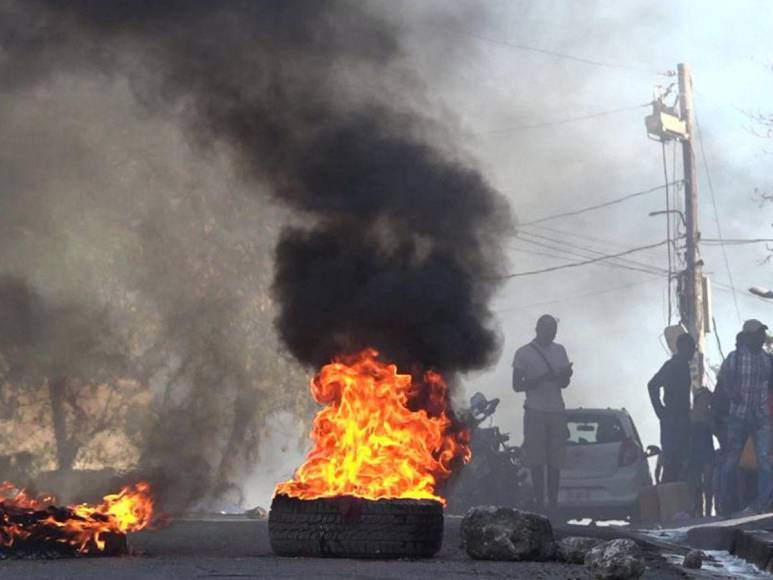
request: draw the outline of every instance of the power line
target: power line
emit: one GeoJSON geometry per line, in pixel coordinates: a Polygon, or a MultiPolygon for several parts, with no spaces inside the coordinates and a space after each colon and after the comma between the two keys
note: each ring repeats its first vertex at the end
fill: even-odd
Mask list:
{"type": "Polygon", "coordinates": [[[549,121],[532,124],[527,124],[488,131],[482,134],[504,134],[517,131],[555,126],[602,117],[618,113],[630,111],[648,107],[652,104],[647,103],[633,106],[597,112],[580,116],[566,118],[553,121],[549,121]]]}
{"type": "Polygon", "coordinates": [[[563,260],[567,259],[565,255],[563,256],[556,254],[547,253],[529,249],[514,247],[510,247],[509,250],[524,253],[531,255],[547,257],[555,259],[563,260]]]}
{"type": "MultiPolygon", "coordinates": [[[[545,236],[529,232],[520,232],[518,239],[521,241],[546,248],[576,257],[585,259],[597,256],[604,256],[608,252],[601,252],[597,250],[569,243],[545,236]],[[537,238],[533,240],[523,237],[526,236],[537,238]]],[[[648,264],[627,259],[618,261],[598,264],[603,266],[620,268],[652,274],[653,273],[657,274],[666,273],[666,270],[659,267],[648,264]]]]}
{"type": "MultiPolygon", "coordinates": [[[[571,256],[586,258],[590,257],[580,253],[574,252],[546,244],[542,244],[531,240],[521,239],[521,241],[550,249],[566,253],[563,255],[517,247],[510,247],[509,250],[535,256],[547,257],[552,259],[565,260],[571,256]]],[[[666,274],[665,269],[660,273],[656,267],[648,267],[647,263],[642,265],[646,268],[639,268],[613,262],[600,262],[596,265],[619,269],[624,269],[649,274],[666,274]]],[[[595,252],[597,255],[601,252],[595,252]]]]}
{"type": "Polygon", "coordinates": [[[722,239],[723,239],[713,184],[705,152],[702,136],[702,131],[696,114],[695,119],[702,160],[708,183],[713,209],[715,222],[725,265],[733,297],[734,305],[739,322],[741,322],[742,318],[737,298],[737,294],[732,274],[726,249],[722,239]]]}
{"type": "Polygon", "coordinates": [[[595,258],[577,262],[569,263],[539,270],[520,272],[495,277],[494,279],[509,279],[534,275],[551,272],[564,269],[574,268],[590,264],[631,254],[637,252],[654,248],[667,244],[669,240],[663,240],[656,243],[631,249],[614,254],[603,255],[595,258]]]}
{"type": "MultiPolygon", "coordinates": [[[[524,226],[530,229],[535,229],[555,235],[564,236],[571,238],[575,238],[598,245],[602,245],[613,250],[616,249],[621,250],[625,247],[618,241],[602,238],[567,230],[551,227],[540,224],[538,225],[524,226]]],[[[520,230],[517,235],[520,237],[525,234],[534,236],[595,254],[599,255],[608,253],[608,250],[604,251],[600,251],[591,247],[581,245],[575,241],[558,238],[551,238],[531,232],[520,230]]],[[[667,270],[658,265],[651,262],[626,258],[619,261],[636,266],[653,269],[658,273],[667,273],[667,270]]]]}
{"type": "Polygon", "coordinates": [[[761,243],[773,243],[773,238],[763,238],[741,239],[713,238],[702,238],[701,242],[712,245],[732,246],[735,245],[747,245],[761,243]]]}
{"type": "MultiPolygon", "coordinates": [[[[620,240],[614,240],[604,237],[593,236],[572,230],[556,228],[551,226],[547,226],[543,224],[536,224],[534,225],[521,225],[518,227],[525,227],[531,229],[543,230],[561,236],[567,236],[570,238],[576,238],[592,244],[607,246],[618,249],[624,249],[620,240]]],[[[642,265],[658,267],[665,273],[666,269],[651,263],[639,262],[629,259],[627,261],[642,265]]],[[[577,244],[573,241],[567,241],[568,244],[577,244]]],[[[557,242],[564,242],[563,240],[557,239],[557,242]]],[[[593,248],[586,248],[591,252],[593,248]]],[[[523,234],[521,230],[517,235],[523,234]]],[[[578,245],[577,247],[583,247],[578,245]]]]}
{"type": "Polygon", "coordinates": [[[722,347],[719,333],[717,329],[716,319],[713,315],[711,320],[716,341],[718,350],[721,358],[724,360],[725,358],[722,347]]]}
{"type": "Polygon", "coordinates": [[[606,245],[616,245],[618,242],[605,238],[601,238],[578,232],[557,228],[550,226],[546,226],[542,224],[533,224],[531,225],[519,224],[519,227],[526,227],[545,231],[557,234],[571,237],[594,243],[598,243],[606,245]]]}
{"type": "MultiPolygon", "coordinates": [[[[623,269],[640,272],[648,274],[658,273],[653,271],[653,269],[646,269],[613,262],[600,262],[596,265],[610,268],[623,269]]],[[[561,259],[565,260],[570,257],[579,257],[585,259],[591,258],[586,254],[579,253],[566,250],[562,250],[568,255],[561,256],[561,259]]],[[[561,251],[559,249],[552,246],[541,244],[535,241],[523,239],[522,241],[544,247],[561,251]]]]}
{"type": "Polygon", "coordinates": [[[661,142],[662,150],[662,159],[664,176],[666,205],[666,209],[667,249],[668,274],[667,287],[667,295],[668,313],[667,320],[670,327],[672,320],[672,277],[673,271],[672,248],[671,216],[669,182],[665,142],[661,142]]]}
{"type": "Polygon", "coordinates": [[[645,190],[633,193],[598,204],[570,211],[560,213],[523,223],[518,225],[527,226],[537,224],[560,218],[573,216],[618,204],[634,198],[650,194],[664,189],[669,185],[673,185],[674,181],[671,184],[661,185],[645,190]]]}
{"type": "MultiPolygon", "coordinates": [[[[678,183],[677,187],[673,188],[672,192],[671,207],[682,213],[683,210],[682,196],[678,195],[679,191],[684,183],[684,174],[678,183]]],[[[677,240],[684,232],[680,232],[680,227],[684,225],[680,218],[680,213],[673,212],[671,226],[677,240]]],[[[672,161],[673,175],[675,178],[677,171],[677,145],[675,140],[672,144],[672,161]]],[[[679,259],[675,241],[671,246],[673,251],[674,265],[676,270],[679,259]]]]}
{"type": "MultiPolygon", "coordinates": [[[[662,73],[653,69],[649,69],[642,67],[617,63],[606,62],[588,58],[573,55],[557,51],[540,48],[495,38],[457,28],[453,28],[453,33],[462,34],[478,40],[527,52],[535,53],[571,61],[587,65],[615,69],[629,70],[652,75],[658,75],[662,73]]],[[[450,31],[452,30],[433,23],[429,26],[441,27],[450,31]]]]}
{"type": "Polygon", "coordinates": [[[592,297],[610,293],[625,289],[651,283],[662,279],[658,277],[646,280],[605,289],[589,292],[582,294],[578,294],[559,299],[520,306],[507,308],[494,311],[497,314],[543,306],[547,306],[579,299],[592,297]]]}

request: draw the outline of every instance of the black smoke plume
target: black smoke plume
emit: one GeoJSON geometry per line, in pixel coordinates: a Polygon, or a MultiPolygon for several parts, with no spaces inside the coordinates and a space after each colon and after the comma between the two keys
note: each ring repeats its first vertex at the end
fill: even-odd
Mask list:
{"type": "Polygon", "coordinates": [[[335,70],[362,65],[382,70],[399,55],[399,32],[389,23],[365,12],[357,2],[280,0],[256,2],[51,0],[27,2],[29,26],[4,31],[3,48],[22,80],[63,68],[83,66],[116,66],[138,83],[148,99],[184,107],[200,139],[227,141],[253,178],[267,180],[274,196],[304,212],[308,226],[285,230],[277,252],[275,296],[280,305],[278,333],[301,362],[318,365],[340,351],[372,346],[403,362],[416,362],[450,370],[465,370],[485,366],[498,346],[486,304],[495,286],[490,280],[502,265],[495,238],[509,224],[506,204],[476,171],[415,134],[429,122],[397,105],[348,102],[335,70]]]}
{"type": "MultiPolygon", "coordinates": [[[[317,367],[339,353],[371,346],[404,366],[430,366],[451,373],[484,367],[497,355],[499,342],[488,305],[504,265],[498,242],[512,225],[508,205],[464,156],[463,149],[443,139],[443,119],[420,110],[421,80],[405,73],[398,25],[359,2],[315,0],[114,0],[4,0],[0,6],[0,72],[6,93],[28,90],[56,75],[85,72],[127,78],[138,101],[150,111],[163,111],[185,123],[193,140],[206,152],[226,146],[244,178],[294,211],[293,223],[283,228],[276,251],[273,293],[279,311],[275,322],[279,337],[301,363],[317,367]]],[[[167,336],[179,335],[181,305],[164,294],[170,310],[162,320],[167,336]]],[[[195,349],[218,352],[216,359],[228,366],[228,353],[198,340],[195,349]]],[[[207,389],[209,374],[197,371],[193,393],[207,389]]],[[[186,320],[197,315],[196,299],[183,300],[186,320]]],[[[238,372],[215,373],[212,380],[241,380],[238,372]]],[[[156,301],[152,285],[143,280],[138,289],[156,301]]],[[[217,297],[203,296],[200,304],[211,305],[217,297]]]]}

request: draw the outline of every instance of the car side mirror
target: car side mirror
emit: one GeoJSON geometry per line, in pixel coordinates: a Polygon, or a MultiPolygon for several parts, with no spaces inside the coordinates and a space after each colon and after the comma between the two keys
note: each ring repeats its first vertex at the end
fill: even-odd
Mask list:
{"type": "Polygon", "coordinates": [[[654,445],[651,445],[646,448],[645,455],[647,458],[656,456],[660,454],[661,454],[661,450],[658,446],[654,445]]]}

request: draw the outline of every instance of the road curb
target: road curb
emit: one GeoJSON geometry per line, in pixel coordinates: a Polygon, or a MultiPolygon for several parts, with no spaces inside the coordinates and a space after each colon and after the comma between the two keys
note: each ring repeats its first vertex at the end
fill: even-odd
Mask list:
{"type": "Polygon", "coordinates": [[[699,526],[691,529],[687,531],[687,544],[695,549],[706,550],[724,550],[732,553],[734,549],[736,540],[736,536],[739,531],[737,527],[719,526],[699,526]]]}
{"type": "Polygon", "coordinates": [[[773,572],[773,532],[762,530],[737,530],[733,553],[737,556],[755,565],[762,570],[768,572],[773,572]]]}
{"type": "Polygon", "coordinates": [[[740,530],[766,530],[773,529],[773,515],[766,513],[757,515],[717,520],[713,522],[678,528],[673,531],[685,533],[689,545],[697,549],[710,550],[725,550],[733,553],[736,539],[736,533],[740,530]]]}
{"type": "Polygon", "coordinates": [[[768,572],[773,572],[773,532],[769,530],[773,525],[773,517],[769,514],[762,514],[758,516],[720,521],[713,524],[700,525],[687,529],[687,544],[697,549],[708,550],[724,550],[755,565],[762,570],[768,572]]]}

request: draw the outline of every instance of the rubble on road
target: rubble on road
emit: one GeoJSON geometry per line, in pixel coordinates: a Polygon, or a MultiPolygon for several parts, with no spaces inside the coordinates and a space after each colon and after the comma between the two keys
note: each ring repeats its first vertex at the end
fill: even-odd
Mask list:
{"type": "Polygon", "coordinates": [[[595,580],[626,580],[639,578],[645,570],[645,562],[640,547],[631,539],[616,539],[599,545],[590,550],[585,559],[585,563],[589,570],[591,578],[595,580]]]}
{"type": "Polygon", "coordinates": [[[252,519],[264,520],[268,520],[268,510],[267,510],[261,506],[257,506],[244,512],[245,516],[252,519]]]}
{"type": "Polygon", "coordinates": [[[556,550],[556,554],[558,561],[572,564],[584,564],[586,556],[589,551],[604,542],[597,538],[578,536],[571,536],[563,538],[557,542],[556,550]]]}
{"type": "Polygon", "coordinates": [[[692,550],[683,558],[683,567],[690,569],[698,569],[702,568],[703,562],[705,558],[705,554],[699,550],[692,550]]]}
{"type": "Polygon", "coordinates": [[[552,559],[556,552],[556,546],[550,521],[544,516],[511,508],[491,506],[480,506],[469,509],[462,522],[462,547],[471,558],[484,560],[535,561],[544,561],[552,559]]]}

